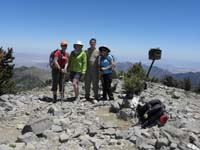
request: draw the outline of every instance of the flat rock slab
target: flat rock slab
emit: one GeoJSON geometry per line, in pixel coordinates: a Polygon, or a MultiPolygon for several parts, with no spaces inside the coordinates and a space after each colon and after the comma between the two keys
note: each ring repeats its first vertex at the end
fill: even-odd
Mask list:
{"type": "Polygon", "coordinates": [[[59,138],[60,143],[62,143],[67,142],[70,138],[68,134],[64,133],[60,135],[59,138]]]}
{"type": "Polygon", "coordinates": [[[53,123],[53,121],[49,118],[42,118],[44,119],[39,119],[32,121],[26,125],[24,127],[22,131],[22,134],[24,134],[28,132],[32,132],[36,134],[36,135],[41,134],[46,130],[50,129],[53,123]]]}
{"type": "Polygon", "coordinates": [[[30,132],[23,135],[21,135],[17,138],[17,142],[31,143],[33,141],[37,141],[38,139],[36,135],[34,133],[30,132]]]}

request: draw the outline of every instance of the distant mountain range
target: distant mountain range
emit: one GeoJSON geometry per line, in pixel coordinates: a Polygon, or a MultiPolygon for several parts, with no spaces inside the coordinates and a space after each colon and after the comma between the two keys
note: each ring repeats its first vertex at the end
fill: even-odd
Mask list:
{"type": "MultiPolygon", "coordinates": [[[[151,71],[150,73],[150,77],[156,77],[160,79],[161,78],[165,76],[166,75],[172,75],[172,73],[167,70],[159,68],[160,67],[154,66],[153,66],[151,71]]],[[[116,64],[116,70],[118,71],[122,71],[126,72],[129,68],[133,66],[134,63],[128,62],[120,62],[116,64]]],[[[148,72],[149,66],[143,64],[143,67],[146,72],[148,72]]]]}
{"type": "MultiPolygon", "coordinates": [[[[50,68],[49,68],[47,63],[38,63],[33,66],[35,67],[26,67],[24,66],[17,68],[14,69],[14,74],[13,78],[16,82],[18,90],[19,89],[31,89],[39,86],[43,86],[48,79],[51,79],[51,73],[50,68]]],[[[185,78],[190,78],[194,87],[196,87],[200,81],[200,72],[193,73],[193,72],[184,73],[180,73],[174,74],[170,72],[167,70],[154,66],[151,71],[150,73],[150,77],[155,77],[161,79],[166,75],[172,75],[175,79],[180,80],[184,79],[185,78]]],[[[133,66],[134,63],[130,62],[120,62],[116,64],[116,70],[118,71],[122,71],[126,72],[129,68],[133,66]]],[[[150,66],[144,65],[143,66],[146,72],[148,71],[149,67],[150,66]]]]}
{"type": "Polygon", "coordinates": [[[173,74],[173,76],[175,79],[182,80],[186,78],[190,78],[191,81],[193,85],[193,87],[197,87],[197,86],[200,82],[200,72],[195,72],[197,73],[191,72],[187,72],[189,73],[183,73],[173,74]]]}
{"type": "MultiPolygon", "coordinates": [[[[186,78],[190,78],[191,81],[194,87],[196,87],[200,82],[200,72],[194,72],[196,73],[192,72],[180,73],[175,73],[175,74],[169,71],[156,66],[153,66],[151,71],[150,73],[150,77],[155,77],[161,79],[166,75],[170,75],[174,77],[174,78],[178,80],[182,80],[186,78]]],[[[129,68],[133,66],[134,63],[128,62],[119,62],[118,64],[117,62],[116,69],[118,71],[124,71],[126,72],[129,68]]],[[[143,65],[143,67],[147,73],[149,66],[145,65],[143,65]]]]}
{"type": "Polygon", "coordinates": [[[15,68],[14,71],[13,79],[16,83],[17,90],[28,90],[32,89],[36,87],[39,87],[44,86],[46,81],[51,78],[51,76],[50,71],[42,69],[35,67],[29,67],[21,66],[23,67],[15,68]]]}

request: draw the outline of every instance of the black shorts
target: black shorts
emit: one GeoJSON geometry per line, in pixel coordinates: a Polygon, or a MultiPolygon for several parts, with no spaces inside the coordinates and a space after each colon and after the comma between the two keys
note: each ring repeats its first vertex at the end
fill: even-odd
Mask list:
{"type": "Polygon", "coordinates": [[[74,78],[75,79],[78,81],[79,81],[81,77],[81,73],[79,72],[70,72],[70,79],[73,83],[74,78]]]}

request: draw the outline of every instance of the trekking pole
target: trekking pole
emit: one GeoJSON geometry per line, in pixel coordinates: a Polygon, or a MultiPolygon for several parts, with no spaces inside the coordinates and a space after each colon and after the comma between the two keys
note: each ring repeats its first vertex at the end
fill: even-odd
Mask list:
{"type": "Polygon", "coordinates": [[[61,98],[61,107],[64,99],[64,93],[65,89],[64,91],[65,87],[65,73],[62,72],[62,85],[61,98]]]}
{"type": "Polygon", "coordinates": [[[101,71],[100,73],[100,83],[101,87],[99,88],[100,90],[100,94],[99,92],[100,96],[103,92],[103,83],[104,85],[103,80],[103,76],[101,71]]]}

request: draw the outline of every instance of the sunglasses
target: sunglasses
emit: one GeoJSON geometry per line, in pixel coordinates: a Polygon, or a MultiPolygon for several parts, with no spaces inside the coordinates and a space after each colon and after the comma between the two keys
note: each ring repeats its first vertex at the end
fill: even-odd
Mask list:
{"type": "Polygon", "coordinates": [[[61,47],[67,47],[67,45],[61,45],[61,47]]]}

